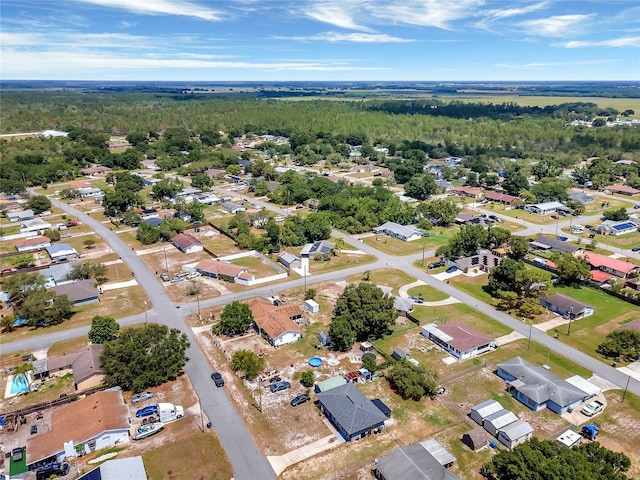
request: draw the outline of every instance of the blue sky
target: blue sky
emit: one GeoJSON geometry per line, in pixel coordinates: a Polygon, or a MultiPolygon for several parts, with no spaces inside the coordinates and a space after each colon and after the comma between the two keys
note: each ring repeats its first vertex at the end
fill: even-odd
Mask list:
{"type": "Polygon", "coordinates": [[[0,15],[0,79],[152,80],[207,81],[341,80],[438,81],[640,80],[640,1],[634,0],[375,0],[27,0],[2,0],[0,15]]]}

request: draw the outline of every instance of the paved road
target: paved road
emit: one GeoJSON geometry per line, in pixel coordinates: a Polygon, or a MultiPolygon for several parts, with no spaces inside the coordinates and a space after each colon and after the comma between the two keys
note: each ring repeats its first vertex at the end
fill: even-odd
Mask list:
{"type": "Polygon", "coordinates": [[[235,478],[239,480],[273,480],[276,475],[265,456],[261,453],[237,411],[223,389],[215,388],[210,378],[211,369],[208,361],[201,349],[197,345],[192,330],[185,327],[183,316],[168,297],[163,287],[159,281],[132,249],[122,242],[118,236],[102,223],[81,212],[65,203],[52,199],[54,205],[88,225],[101,237],[108,240],[111,246],[134,273],[138,282],[144,289],[152,303],[154,312],[161,323],[185,332],[192,345],[186,354],[191,358],[186,367],[186,371],[199,398],[202,409],[211,421],[234,470],[235,478]]]}

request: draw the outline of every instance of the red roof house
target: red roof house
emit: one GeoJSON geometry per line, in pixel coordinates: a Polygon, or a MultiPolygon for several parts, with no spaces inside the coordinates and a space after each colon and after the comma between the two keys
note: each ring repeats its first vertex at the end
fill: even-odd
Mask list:
{"type": "Polygon", "coordinates": [[[581,255],[593,268],[625,279],[631,272],[640,268],[636,265],[630,262],[610,257],[600,254],[592,252],[583,252],[581,255]]]}
{"type": "Polygon", "coordinates": [[[422,327],[422,335],[441,347],[460,360],[464,360],[492,350],[497,348],[497,344],[490,336],[476,330],[458,321],[453,321],[440,325],[432,323],[422,327]]]}

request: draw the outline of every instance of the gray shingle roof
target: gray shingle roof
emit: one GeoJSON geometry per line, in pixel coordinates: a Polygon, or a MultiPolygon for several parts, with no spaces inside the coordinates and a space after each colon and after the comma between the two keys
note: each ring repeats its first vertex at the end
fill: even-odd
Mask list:
{"type": "Polygon", "coordinates": [[[376,466],[377,470],[381,473],[386,480],[459,480],[458,476],[452,473],[445,468],[420,444],[416,444],[396,449],[379,461],[376,466]]]}
{"type": "Polygon", "coordinates": [[[535,241],[535,243],[545,245],[553,249],[564,252],[572,254],[582,249],[581,247],[572,245],[557,239],[552,238],[544,236],[539,236],[535,241]]]}
{"type": "Polygon", "coordinates": [[[585,393],[557,376],[541,367],[534,366],[520,357],[516,357],[498,365],[499,368],[517,378],[523,384],[517,388],[523,394],[537,403],[542,404],[550,400],[561,406],[567,406],[585,397],[585,393]]]}
{"type": "Polygon", "coordinates": [[[387,418],[353,383],[348,383],[317,394],[317,398],[324,407],[349,436],[384,422],[387,418]]]}

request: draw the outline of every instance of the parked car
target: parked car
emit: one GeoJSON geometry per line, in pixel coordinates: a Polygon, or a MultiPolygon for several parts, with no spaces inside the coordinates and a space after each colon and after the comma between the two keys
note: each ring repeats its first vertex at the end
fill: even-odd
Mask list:
{"type": "Polygon", "coordinates": [[[504,222],[498,216],[494,215],[489,215],[488,219],[489,218],[499,223],[500,223],[504,222]]]}
{"type": "Polygon", "coordinates": [[[136,417],[141,418],[139,417],[144,417],[154,415],[158,413],[158,407],[155,405],[148,405],[136,411],[136,417]]]}
{"type": "Polygon", "coordinates": [[[423,237],[430,237],[431,235],[431,234],[427,232],[424,232],[420,235],[423,237]]]}
{"type": "Polygon", "coordinates": [[[557,239],[563,242],[566,242],[568,239],[568,237],[564,236],[558,236],[557,239]]]}
{"type": "Polygon", "coordinates": [[[186,276],[186,279],[189,280],[196,278],[200,276],[200,273],[198,272],[192,272],[186,276]]]}
{"type": "Polygon", "coordinates": [[[433,262],[428,265],[429,270],[430,269],[443,267],[445,266],[444,262],[433,262]]]}
{"type": "Polygon", "coordinates": [[[418,296],[410,296],[409,299],[413,300],[414,303],[416,303],[420,304],[424,303],[424,299],[422,297],[418,296]]]}
{"type": "Polygon", "coordinates": [[[631,250],[631,251],[636,252],[640,251],[640,246],[635,246],[637,247],[633,247],[631,250]]]}
{"type": "Polygon", "coordinates": [[[604,404],[601,402],[596,400],[591,402],[590,402],[584,406],[581,410],[581,413],[589,417],[590,417],[598,413],[604,409],[604,404]]]}
{"type": "Polygon", "coordinates": [[[70,238],[72,235],[69,233],[64,233],[66,234],[62,234],[60,238],[62,239],[63,238],[70,238]]]}
{"type": "Polygon", "coordinates": [[[150,391],[145,391],[133,396],[131,400],[131,402],[135,404],[136,403],[149,399],[153,397],[153,393],[150,391]]]}
{"type": "Polygon", "coordinates": [[[68,221],[66,224],[67,227],[73,227],[78,225],[78,222],[76,221],[68,221]]]}
{"type": "Polygon", "coordinates": [[[162,272],[161,274],[160,272],[160,277],[164,282],[171,280],[166,272],[162,272]]]}
{"type": "Polygon", "coordinates": [[[291,386],[290,382],[284,381],[280,382],[278,382],[270,385],[270,391],[273,393],[285,390],[290,388],[291,386]]]}
{"type": "Polygon", "coordinates": [[[635,204],[633,208],[636,209],[640,209],[640,203],[636,204],[635,204]]]}
{"type": "Polygon", "coordinates": [[[310,396],[305,394],[301,394],[292,399],[290,403],[292,407],[293,406],[296,406],[306,402],[310,400],[310,396]]]}
{"type": "Polygon", "coordinates": [[[459,269],[455,266],[452,266],[446,269],[446,273],[453,273],[457,271],[459,269]]]}
{"type": "Polygon", "coordinates": [[[170,283],[174,283],[172,284],[178,283],[184,281],[184,277],[173,277],[175,278],[171,279],[170,283]]]}
{"type": "Polygon", "coordinates": [[[216,387],[220,387],[224,386],[224,380],[219,372],[215,372],[211,373],[211,378],[214,382],[216,386],[216,387]]]}
{"type": "Polygon", "coordinates": [[[275,376],[271,378],[270,378],[268,382],[271,384],[276,383],[281,381],[281,377],[279,376],[275,376]]]}

